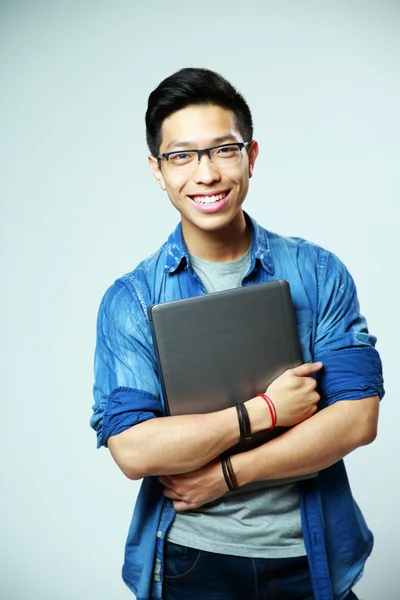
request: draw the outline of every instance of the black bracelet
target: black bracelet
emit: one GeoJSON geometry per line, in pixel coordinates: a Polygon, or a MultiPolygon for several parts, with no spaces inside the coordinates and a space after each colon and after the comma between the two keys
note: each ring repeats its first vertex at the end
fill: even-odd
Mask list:
{"type": "Polygon", "coordinates": [[[236,407],[237,414],[239,427],[240,437],[240,442],[243,442],[245,438],[245,433],[243,419],[242,413],[240,409],[240,403],[236,403],[235,407],[236,407]]]}
{"type": "Polygon", "coordinates": [[[225,458],[225,456],[221,456],[221,464],[224,477],[227,486],[230,491],[232,491],[235,489],[232,484],[231,481],[228,470],[225,458]]]}
{"type": "Polygon", "coordinates": [[[238,418],[240,433],[240,442],[248,442],[252,440],[250,421],[248,413],[246,406],[242,403],[236,403],[236,407],[238,418]]]}
{"type": "Polygon", "coordinates": [[[241,405],[241,410],[243,414],[243,419],[245,423],[245,436],[246,442],[250,442],[252,437],[251,432],[251,428],[250,421],[246,405],[243,402],[241,405]]]}
{"type": "Polygon", "coordinates": [[[225,458],[226,464],[228,471],[233,490],[237,490],[239,486],[238,486],[237,482],[229,455],[226,455],[225,458]]]}

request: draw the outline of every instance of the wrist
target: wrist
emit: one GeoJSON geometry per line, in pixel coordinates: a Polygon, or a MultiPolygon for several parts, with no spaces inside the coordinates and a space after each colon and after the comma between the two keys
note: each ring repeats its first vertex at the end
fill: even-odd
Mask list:
{"type": "Polygon", "coordinates": [[[262,397],[257,396],[249,400],[244,403],[246,406],[249,416],[252,434],[256,433],[260,431],[270,429],[273,424],[272,416],[267,403],[262,397]]]}
{"type": "Polygon", "coordinates": [[[236,480],[239,488],[247,484],[260,479],[258,475],[257,470],[258,463],[253,458],[252,454],[256,451],[251,449],[251,451],[235,454],[230,457],[233,470],[235,474],[236,480]]]}
{"type": "Polygon", "coordinates": [[[225,483],[229,491],[235,491],[239,486],[237,481],[236,476],[231,460],[230,456],[227,454],[223,454],[220,458],[221,465],[224,479],[225,483]]]}
{"type": "Polygon", "coordinates": [[[274,403],[268,395],[264,393],[260,393],[262,394],[258,394],[258,397],[262,398],[266,403],[267,404],[271,419],[272,424],[271,425],[270,429],[274,429],[277,424],[277,415],[276,408],[274,403]]]}

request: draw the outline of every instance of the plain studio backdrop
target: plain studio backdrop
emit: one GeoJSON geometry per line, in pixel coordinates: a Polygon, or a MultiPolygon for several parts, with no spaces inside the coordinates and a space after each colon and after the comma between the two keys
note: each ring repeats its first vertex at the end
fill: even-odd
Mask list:
{"type": "Polygon", "coordinates": [[[0,1],[0,191],[2,214],[2,282],[1,539],[0,594],[1,600],[126,600],[133,597],[120,578],[125,540],[140,483],[125,479],[105,449],[95,450],[95,434],[90,428],[96,314],[106,287],[161,245],[180,218],[148,172],[144,117],[148,95],[164,77],[185,66],[207,67],[222,73],[244,94],[252,110],[260,153],[245,207],[262,225],[279,233],[304,237],[332,250],[343,260],[356,280],[361,304],[383,360],[386,386],[377,441],[346,458],[353,491],[376,537],[375,548],[356,591],[363,600],[395,600],[399,598],[398,542],[400,529],[398,456],[399,452],[398,318],[400,82],[399,78],[400,2],[385,0],[368,1],[184,2],[178,1],[40,2],[0,1]]]}

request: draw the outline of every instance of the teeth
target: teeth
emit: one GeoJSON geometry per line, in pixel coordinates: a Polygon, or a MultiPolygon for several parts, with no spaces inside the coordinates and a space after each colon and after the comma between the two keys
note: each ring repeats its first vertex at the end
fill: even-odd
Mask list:
{"type": "Polygon", "coordinates": [[[223,199],[226,195],[226,193],[221,193],[221,194],[210,196],[192,196],[192,198],[195,202],[203,204],[209,204],[214,203],[223,199]]]}

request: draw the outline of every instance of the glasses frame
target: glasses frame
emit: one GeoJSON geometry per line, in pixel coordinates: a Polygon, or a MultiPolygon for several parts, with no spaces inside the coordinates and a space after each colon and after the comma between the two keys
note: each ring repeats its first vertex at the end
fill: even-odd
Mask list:
{"type": "Polygon", "coordinates": [[[220,148],[232,146],[238,146],[240,151],[244,148],[248,149],[248,147],[252,142],[253,140],[245,142],[235,142],[227,143],[203,149],[188,149],[176,150],[169,152],[157,155],[156,159],[157,158],[160,164],[163,158],[168,162],[170,156],[174,154],[185,153],[197,153],[198,157],[198,163],[200,163],[201,156],[206,153],[208,157],[212,163],[211,151],[215,149],[220,148]]]}

